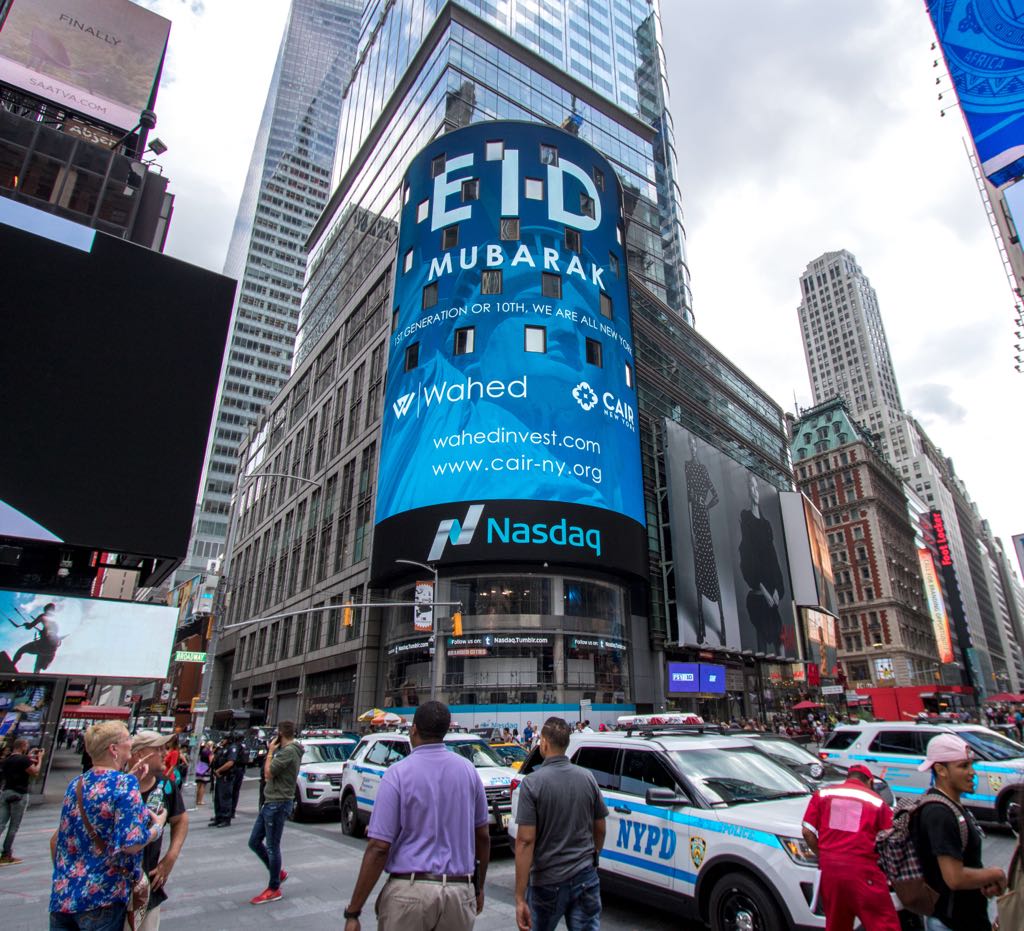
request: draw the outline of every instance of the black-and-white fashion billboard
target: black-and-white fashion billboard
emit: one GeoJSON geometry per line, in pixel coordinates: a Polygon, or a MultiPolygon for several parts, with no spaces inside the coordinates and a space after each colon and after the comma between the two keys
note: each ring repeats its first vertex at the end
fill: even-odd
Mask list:
{"type": "Polygon", "coordinates": [[[678,642],[728,646],[790,657],[796,657],[796,631],[778,490],[732,459],[671,420],[665,420],[665,450],[677,604],[677,634],[678,642]]]}

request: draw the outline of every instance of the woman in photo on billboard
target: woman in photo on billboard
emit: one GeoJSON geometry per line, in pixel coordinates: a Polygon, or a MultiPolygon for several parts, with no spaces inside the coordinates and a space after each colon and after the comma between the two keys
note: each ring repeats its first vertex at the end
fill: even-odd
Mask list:
{"type": "Polygon", "coordinates": [[[691,542],[697,599],[697,624],[696,635],[698,644],[708,642],[703,602],[705,598],[717,604],[720,623],[720,644],[726,644],[724,614],[709,515],[709,509],[719,504],[719,497],[706,466],[697,459],[697,442],[695,436],[689,435],[688,440],[691,457],[685,462],[685,475],[690,522],[691,542]]]}
{"type": "Polygon", "coordinates": [[[783,624],[780,612],[780,603],[785,591],[785,583],[775,547],[772,527],[768,520],[762,516],[759,507],[759,490],[756,477],[748,472],[748,487],[750,507],[741,511],[740,520],[741,537],[739,547],[741,574],[749,589],[746,599],[748,617],[756,633],[758,652],[783,653],[782,637],[783,624]]]}

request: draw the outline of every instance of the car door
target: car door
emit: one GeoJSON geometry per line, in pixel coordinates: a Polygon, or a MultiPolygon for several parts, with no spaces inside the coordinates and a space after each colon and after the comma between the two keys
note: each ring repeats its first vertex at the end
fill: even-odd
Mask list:
{"type": "Polygon", "coordinates": [[[870,767],[873,773],[888,782],[896,798],[922,795],[927,791],[930,781],[928,773],[920,773],[917,768],[924,758],[927,742],[936,732],[904,728],[882,728],[874,735],[864,753],[850,754],[850,762],[864,762],[870,767]]]}
{"type": "Polygon", "coordinates": [[[671,790],[682,796],[684,791],[656,748],[639,746],[622,749],[619,760],[619,785],[609,806],[615,816],[615,824],[610,826],[604,847],[609,859],[619,864],[623,874],[670,891],[692,896],[696,873],[689,868],[689,837],[685,826],[687,806],[663,807],[646,805],[647,789],[656,788],[671,790]]]}
{"type": "Polygon", "coordinates": [[[353,765],[356,776],[354,782],[357,801],[361,812],[367,817],[372,811],[380,781],[386,771],[389,761],[393,754],[392,741],[380,740],[373,743],[361,761],[353,765]]]}

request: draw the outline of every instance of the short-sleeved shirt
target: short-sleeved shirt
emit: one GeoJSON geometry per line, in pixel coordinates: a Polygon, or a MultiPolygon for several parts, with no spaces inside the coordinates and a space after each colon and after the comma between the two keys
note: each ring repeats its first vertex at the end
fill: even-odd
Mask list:
{"type": "Polygon", "coordinates": [[[571,764],[565,755],[546,757],[542,765],[527,775],[520,785],[516,820],[518,825],[535,826],[537,830],[530,880],[533,885],[541,886],[560,884],[595,863],[594,822],[607,817],[608,810],[595,780],[589,770],[571,764]]]}
{"type": "Polygon", "coordinates": [[[814,793],[804,815],[803,824],[817,836],[820,862],[824,868],[830,863],[868,862],[877,866],[875,843],[877,832],[892,827],[893,817],[888,805],[873,791],[855,779],[849,779],[842,784],[825,787],[814,793]]]}
{"type": "Polygon", "coordinates": [[[391,844],[385,868],[388,873],[430,872],[438,874],[469,875],[474,872],[476,859],[475,828],[488,824],[489,819],[484,786],[472,763],[459,754],[451,752],[441,743],[419,745],[407,757],[391,766],[381,780],[367,831],[368,836],[391,844]]]}
{"type": "Polygon", "coordinates": [[[125,848],[142,844],[148,837],[150,818],[143,802],[135,776],[108,770],[98,772],[91,770],[73,779],[65,792],[59,825],[49,911],[74,914],[129,900],[132,885],[140,874],[142,852],[128,853],[125,848]],[[81,818],[75,788],[80,782],[83,787],[83,805],[90,822],[106,847],[102,854],[97,853],[81,818]]]}
{"type": "MultiPolygon", "coordinates": [[[[159,791],[162,795],[162,806],[167,812],[168,821],[186,812],[186,808],[180,790],[176,782],[165,777],[157,780],[149,790],[141,793],[143,802],[148,804],[151,797],[159,791]]],[[[162,850],[163,836],[147,844],[142,853],[142,868],[148,876],[159,863],[162,850]]],[[[150,893],[149,908],[154,909],[168,899],[164,886],[150,893]]]]}
{"type": "Polygon", "coordinates": [[[5,790],[23,795],[28,794],[29,775],[28,770],[33,764],[32,759],[25,754],[12,754],[3,761],[2,767],[5,790]]]}
{"type": "Polygon", "coordinates": [[[270,779],[266,784],[264,797],[267,802],[289,801],[294,798],[296,785],[303,753],[303,747],[294,741],[276,751],[272,758],[270,766],[270,779]]]}
{"type": "MultiPolygon", "coordinates": [[[[933,915],[954,931],[973,931],[989,927],[987,900],[980,890],[951,891],[944,881],[937,857],[946,856],[962,862],[964,867],[978,869],[983,867],[982,855],[983,835],[972,815],[957,804],[959,815],[955,816],[945,804],[932,803],[922,807],[913,817],[911,828],[925,880],[940,895],[933,915]],[[968,829],[968,842],[965,850],[962,843],[959,817],[966,822],[968,829]]],[[[928,794],[942,794],[934,787],[928,794]]]]}

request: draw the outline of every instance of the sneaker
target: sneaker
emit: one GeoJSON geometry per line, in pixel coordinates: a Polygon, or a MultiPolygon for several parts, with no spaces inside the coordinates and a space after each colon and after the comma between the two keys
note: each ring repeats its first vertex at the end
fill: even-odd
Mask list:
{"type": "Polygon", "coordinates": [[[282,897],[280,890],[273,890],[268,887],[260,894],[250,900],[250,904],[258,905],[281,899],[282,897]]]}
{"type": "Polygon", "coordinates": [[[22,858],[15,857],[13,856],[4,856],[0,857],[0,865],[14,865],[19,864],[23,862],[22,858]]]}
{"type": "Polygon", "coordinates": [[[282,869],[280,872],[280,883],[283,883],[288,879],[288,872],[282,869]]]}

